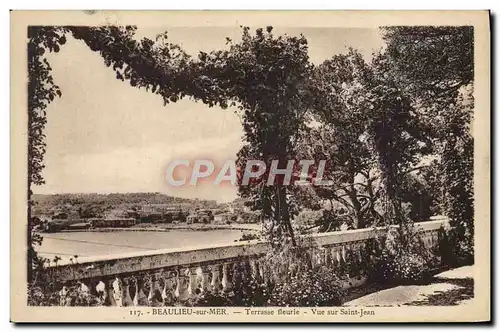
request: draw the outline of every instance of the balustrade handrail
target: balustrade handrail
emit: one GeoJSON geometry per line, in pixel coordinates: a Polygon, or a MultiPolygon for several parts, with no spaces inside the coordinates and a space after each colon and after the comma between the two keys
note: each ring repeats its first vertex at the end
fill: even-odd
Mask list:
{"type": "MultiPolygon", "coordinates": [[[[186,248],[151,250],[129,253],[82,257],[73,262],[64,261],[55,266],[48,266],[46,271],[60,281],[87,279],[95,277],[102,277],[123,274],[130,274],[145,271],[183,267],[198,266],[203,263],[237,260],[243,257],[255,257],[263,255],[272,248],[267,241],[252,240],[235,243],[221,244],[214,247],[213,245],[194,246],[186,248]]],[[[370,228],[314,234],[306,237],[313,239],[318,246],[333,246],[366,240],[386,233],[387,227],[370,228]]],[[[435,231],[447,223],[447,217],[443,217],[414,224],[421,231],[435,231]]],[[[391,227],[399,227],[393,225],[391,227]]]]}

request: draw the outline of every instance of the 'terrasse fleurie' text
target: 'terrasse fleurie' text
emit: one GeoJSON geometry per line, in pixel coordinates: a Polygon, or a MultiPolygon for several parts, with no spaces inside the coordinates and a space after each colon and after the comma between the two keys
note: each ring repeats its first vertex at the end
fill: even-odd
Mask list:
{"type": "Polygon", "coordinates": [[[246,308],[244,312],[248,315],[267,315],[290,316],[297,316],[303,314],[310,314],[318,316],[355,316],[360,317],[371,316],[375,315],[374,310],[344,308],[339,309],[335,308],[321,309],[323,308],[311,308],[306,310],[302,309],[301,310],[297,309],[284,308],[276,309],[260,309],[246,308]]]}

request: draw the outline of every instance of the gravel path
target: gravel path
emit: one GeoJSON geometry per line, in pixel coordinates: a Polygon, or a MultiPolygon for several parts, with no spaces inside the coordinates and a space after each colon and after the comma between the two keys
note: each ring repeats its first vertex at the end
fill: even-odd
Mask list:
{"type": "Polygon", "coordinates": [[[344,303],[345,306],[391,306],[414,305],[457,305],[470,301],[473,296],[473,266],[462,267],[446,271],[436,275],[434,280],[430,283],[425,285],[407,285],[399,286],[379,291],[348,302],[344,303]]]}

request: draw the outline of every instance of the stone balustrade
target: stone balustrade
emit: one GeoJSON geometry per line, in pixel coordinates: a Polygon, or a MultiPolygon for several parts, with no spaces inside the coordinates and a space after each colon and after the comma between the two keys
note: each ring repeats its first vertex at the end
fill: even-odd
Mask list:
{"type": "MultiPolygon", "coordinates": [[[[269,242],[245,241],[214,247],[209,246],[175,249],[153,250],[115,255],[88,257],[81,257],[75,262],[61,262],[56,266],[50,266],[46,269],[48,277],[63,284],[60,294],[60,305],[69,305],[71,287],[78,287],[80,294],[92,294],[102,305],[119,306],[170,305],[187,301],[209,291],[213,293],[230,292],[237,273],[247,274],[247,277],[259,281],[269,280],[276,271],[272,267],[263,263],[263,256],[271,250],[269,242]]],[[[387,234],[387,228],[369,228],[356,230],[316,234],[307,237],[311,242],[311,264],[335,264],[341,266],[347,262],[357,261],[362,262],[369,258],[365,251],[368,241],[387,234]]],[[[438,229],[447,222],[445,218],[437,218],[433,220],[416,224],[427,246],[435,245],[438,241],[438,229]]],[[[357,286],[365,281],[362,270],[357,276],[351,276],[345,287],[357,286]]]]}

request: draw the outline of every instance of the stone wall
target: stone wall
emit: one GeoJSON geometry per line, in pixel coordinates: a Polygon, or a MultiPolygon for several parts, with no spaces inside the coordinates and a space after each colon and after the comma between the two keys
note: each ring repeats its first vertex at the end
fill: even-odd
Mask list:
{"type": "MultiPolygon", "coordinates": [[[[207,291],[216,292],[230,292],[232,285],[231,280],[237,267],[243,265],[247,266],[252,278],[266,280],[273,273],[261,263],[262,257],[272,249],[269,243],[258,241],[247,241],[213,247],[205,246],[186,248],[180,250],[170,249],[128,253],[118,255],[78,258],[77,262],[62,262],[46,269],[48,276],[64,284],[61,294],[63,299],[69,285],[79,284],[83,290],[100,297],[103,305],[131,306],[136,305],[151,305],[151,301],[164,302],[173,298],[183,301],[207,291]]],[[[369,228],[365,229],[316,234],[308,237],[314,245],[311,254],[311,264],[344,264],[348,260],[357,260],[361,262],[367,258],[363,253],[368,241],[386,234],[387,228],[369,228]]],[[[438,243],[438,230],[446,222],[444,218],[416,224],[427,246],[431,247],[438,243]]],[[[363,275],[351,276],[344,287],[358,286],[366,280],[363,275]]]]}

